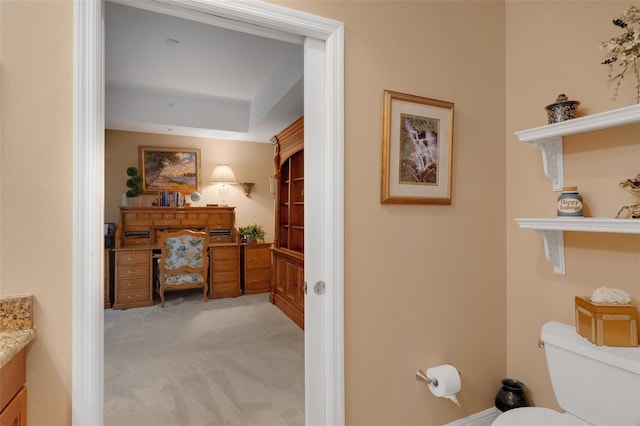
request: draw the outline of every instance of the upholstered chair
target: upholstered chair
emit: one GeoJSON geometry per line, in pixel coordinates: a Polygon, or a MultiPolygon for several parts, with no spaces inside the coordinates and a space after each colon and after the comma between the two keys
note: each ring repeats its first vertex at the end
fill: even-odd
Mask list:
{"type": "Polygon", "coordinates": [[[208,259],[207,248],[209,240],[206,232],[198,232],[184,229],[180,231],[163,233],[159,238],[161,254],[158,264],[158,288],[162,307],[164,307],[165,297],[165,291],[180,290],[203,287],[203,300],[207,303],[208,279],[208,259]]]}

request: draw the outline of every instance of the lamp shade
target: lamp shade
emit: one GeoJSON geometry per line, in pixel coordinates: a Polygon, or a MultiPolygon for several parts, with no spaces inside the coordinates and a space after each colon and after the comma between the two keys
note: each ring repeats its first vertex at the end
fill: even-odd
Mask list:
{"type": "Polygon", "coordinates": [[[226,164],[218,164],[215,168],[211,176],[210,183],[219,184],[233,184],[237,182],[235,175],[230,166],[226,164]]]}

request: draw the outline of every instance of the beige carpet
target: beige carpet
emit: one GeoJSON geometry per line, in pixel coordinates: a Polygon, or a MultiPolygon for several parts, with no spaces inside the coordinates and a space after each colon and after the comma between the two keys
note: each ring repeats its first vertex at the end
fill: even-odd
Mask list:
{"type": "Polygon", "coordinates": [[[124,311],[105,310],[105,391],[104,426],[218,425],[269,426],[304,425],[304,332],[269,302],[267,293],[203,302],[200,291],[169,293],[165,307],[155,306],[124,311]]]}

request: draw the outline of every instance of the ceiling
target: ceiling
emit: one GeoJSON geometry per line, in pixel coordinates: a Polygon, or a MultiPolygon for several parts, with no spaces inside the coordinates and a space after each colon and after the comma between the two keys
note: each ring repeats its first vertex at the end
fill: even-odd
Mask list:
{"type": "Polygon", "coordinates": [[[211,17],[176,17],[166,13],[133,7],[108,0],[105,7],[105,127],[109,129],[260,142],[268,142],[270,138],[303,114],[303,47],[299,39],[254,34],[222,27],[211,23],[211,17]]]}

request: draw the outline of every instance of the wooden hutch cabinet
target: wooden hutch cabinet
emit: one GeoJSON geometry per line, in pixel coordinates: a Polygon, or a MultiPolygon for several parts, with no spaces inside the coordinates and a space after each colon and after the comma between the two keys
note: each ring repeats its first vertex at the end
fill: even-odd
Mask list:
{"type": "Polygon", "coordinates": [[[275,233],[273,252],[273,260],[274,264],[270,296],[270,301],[278,307],[298,325],[304,329],[304,147],[304,121],[302,116],[272,139],[275,146],[275,163],[277,182],[276,194],[275,233]]]}

